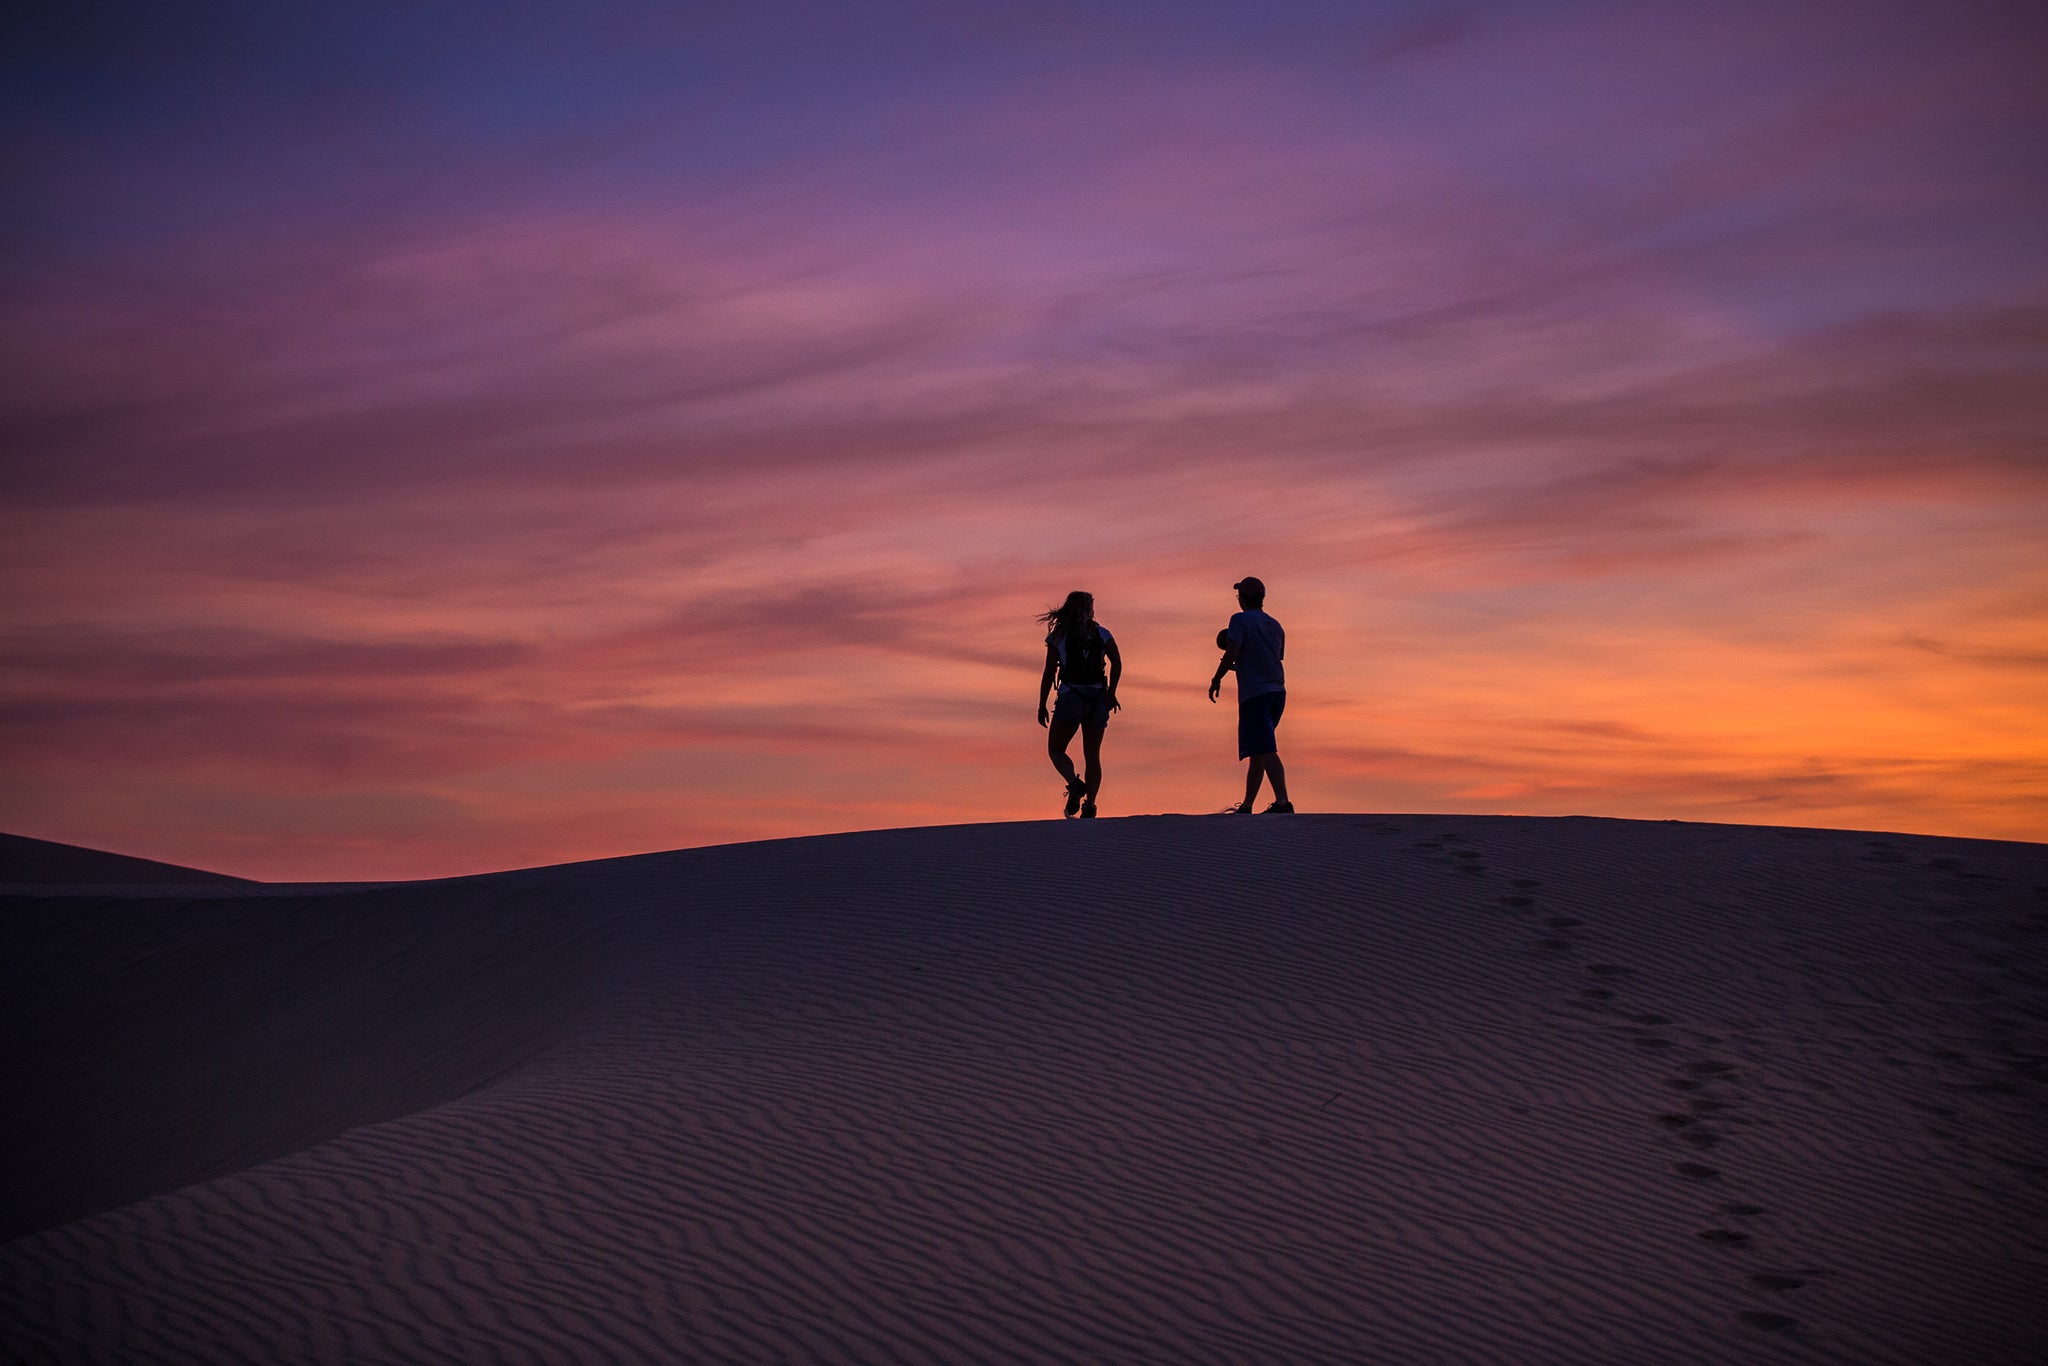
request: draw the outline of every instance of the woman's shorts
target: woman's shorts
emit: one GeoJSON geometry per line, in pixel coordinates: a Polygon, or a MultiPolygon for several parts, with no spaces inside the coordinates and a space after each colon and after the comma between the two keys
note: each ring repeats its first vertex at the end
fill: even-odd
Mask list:
{"type": "Polygon", "coordinates": [[[1276,728],[1285,706],[1285,691],[1277,691],[1239,700],[1238,736],[1240,759],[1277,752],[1276,728]]]}
{"type": "Polygon", "coordinates": [[[1063,690],[1058,696],[1052,716],[1053,723],[1070,722],[1082,728],[1104,728],[1109,724],[1110,710],[1106,688],[1084,689],[1063,690]]]}

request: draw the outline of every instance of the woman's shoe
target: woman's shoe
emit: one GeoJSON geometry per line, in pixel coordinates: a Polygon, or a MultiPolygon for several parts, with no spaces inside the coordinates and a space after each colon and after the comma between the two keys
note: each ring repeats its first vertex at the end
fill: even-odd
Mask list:
{"type": "Polygon", "coordinates": [[[1080,818],[1096,818],[1097,812],[1094,802],[1085,802],[1080,806],[1079,813],[1080,818]]]}
{"type": "Polygon", "coordinates": [[[1085,784],[1077,783],[1069,783],[1064,810],[1064,816],[1069,819],[1075,818],[1081,808],[1086,792],[1085,784]]]}
{"type": "Polygon", "coordinates": [[[1294,808],[1290,802],[1275,801],[1265,810],[1265,814],[1294,814],[1294,808]]]}

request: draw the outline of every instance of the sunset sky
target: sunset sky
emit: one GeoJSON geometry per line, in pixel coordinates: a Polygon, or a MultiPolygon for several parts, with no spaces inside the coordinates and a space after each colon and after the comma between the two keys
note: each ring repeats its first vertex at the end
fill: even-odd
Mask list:
{"type": "Polygon", "coordinates": [[[1260,574],[1290,638],[1283,754],[1302,810],[1584,814],[2048,838],[2048,20],[2030,3],[1323,3],[1319,0],[837,4],[272,4],[40,5],[0,41],[5,158],[3,829],[270,879],[426,877],[759,837],[911,824],[1056,817],[1061,795],[1034,719],[1043,609],[1086,587],[1125,651],[1124,710],[1109,732],[1103,814],[1217,810],[1241,793],[1231,710],[1203,695],[1235,578],[1260,574]]]}

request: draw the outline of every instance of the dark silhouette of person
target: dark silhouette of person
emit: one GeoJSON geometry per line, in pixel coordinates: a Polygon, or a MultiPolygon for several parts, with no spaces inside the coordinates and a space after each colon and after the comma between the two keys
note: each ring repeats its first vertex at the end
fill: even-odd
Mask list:
{"type": "Polygon", "coordinates": [[[1042,614],[1037,620],[1048,627],[1045,662],[1039,689],[1038,724],[1048,728],[1048,751],[1052,764],[1066,782],[1065,817],[1094,818],[1102,776],[1100,751],[1110,714],[1121,709],[1116,694],[1122,670],[1120,653],[1112,634],[1095,621],[1093,595],[1079,590],[1070,592],[1061,606],[1042,614]],[[1066,750],[1077,730],[1082,734],[1085,774],[1079,776],[1066,750]],[[1058,672],[1058,699],[1049,717],[1045,701],[1058,672]]]}
{"type": "Polygon", "coordinates": [[[1287,700],[1283,667],[1285,636],[1281,624],[1264,611],[1265,587],[1260,579],[1248,576],[1233,585],[1242,610],[1232,616],[1217,640],[1223,652],[1207,690],[1210,702],[1216,702],[1225,672],[1237,672],[1239,754],[1250,763],[1243,802],[1226,810],[1225,814],[1253,814],[1262,780],[1270,778],[1275,799],[1266,813],[1292,814],[1294,810],[1288,796],[1285,772],[1278,750],[1276,730],[1287,700]]]}

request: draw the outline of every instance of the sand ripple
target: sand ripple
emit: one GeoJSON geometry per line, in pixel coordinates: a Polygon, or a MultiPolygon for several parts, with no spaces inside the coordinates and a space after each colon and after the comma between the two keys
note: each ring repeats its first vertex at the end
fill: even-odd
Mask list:
{"type": "Polygon", "coordinates": [[[20,1361],[287,1362],[648,1361],[1415,1362],[2034,1361],[2044,1342],[2043,1064],[2048,1062],[2048,852],[2038,845],[1594,820],[1329,816],[1247,821],[1170,817],[883,832],[700,850],[427,884],[307,894],[286,888],[208,900],[17,900],[11,913],[27,1041],[64,1066],[18,1067],[9,1084],[35,1119],[9,1207],[34,1231],[0,1247],[0,1338],[20,1361]]]}

